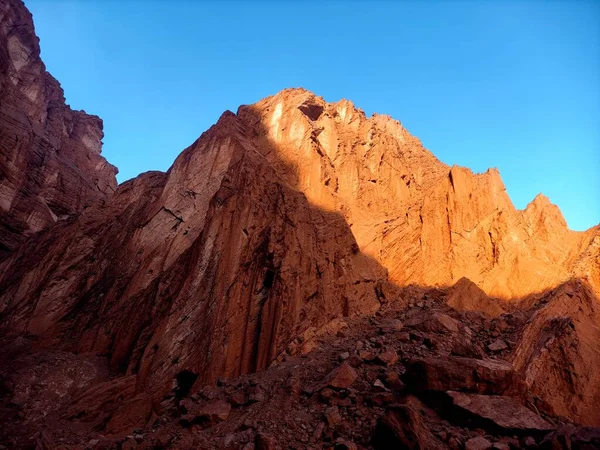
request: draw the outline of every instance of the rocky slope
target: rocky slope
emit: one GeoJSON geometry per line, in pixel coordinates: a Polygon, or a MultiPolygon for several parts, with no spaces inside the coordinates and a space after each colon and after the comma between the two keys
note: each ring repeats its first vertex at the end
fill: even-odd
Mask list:
{"type": "MultiPolygon", "coordinates": [[[[371,449],[406,448],[433,450],[443,449],[494,450],[523,449],[566,450],[599,448],[600,428],[579,427],[557,415],[552,405],[529,389],[526,377],[509,362],[520,355],[520,335],[529,333],[540,311],[522,310],[492,318],[472,311],[457,311],[447,305],[448,295],[443,291],[411,288],[400,292],[404,301],[386,304],[372,317],[340,320],[319,335],[289,347],[279,362],[263,372],[218,380],[216,384],[196,384],[186,376],[151,410],[139,402],[122,413],[104,398],[112,389],[116,405],[123,405],[123,397],[135,389],[130,376],[86,390],[83,385],[93,383],[91,367],[98,356],[89,355],[76,366],[67,354],[56,354],[38,362],[37,371],[16,365],[8,382],[14,382],[21,393],[9,408],[2,408],[9,447],[30,446],[38,448],[159,449],[371,449]],[[61,404],[55,388],[71,376],[56,363],[68,358],[77,371],[79,386],[70,385],[70,402],[61,404]],[[54,405],[52,417],[31,414],[42,406],[41,398],[54,405]],[[17,415],[28,407],[26,418],[17,415]]],[[[546,304],[565,301],[576,285],[566,285],[541,300],[546,304]]],[[[531,356],[531,367],[540,367],[549,359],[541,352],[531,356]]],[[[554,391],[563,400],[572,401],[571,392],[554,391]]],[[[561,334],[562,326],[551,325],[546,332],[561,334]]]]}
{"type": "Polygon", "coordinates": [[[489,435],[471,444],[523,446],[562,433],[563,440],[580,431],[560,428],[570,423],[600,426],[598,381],[593,368],[600,364],[598,298],[600,287],[600,227],[577,233],[569,230],[558,208],[540,195],[523,211],[515,210],[495,169],[482,174],[442,164],[395,120],[378,114],[368,118],[348,101],[329,103],[304,89],[289,89],[223,117],[178,157],[167,173],[149,172],[114,188],[114,170],[100,155],[100,121],[65,107],[62,93],[43,68],[29,13],[20,2],[1,0],[5,38],[0,55],[7,67],[3,81],[0,125],[10,131],[0,133],[3,174],[1,187],[6,205],[0,263],[0,357],[8,363],[0,371],[0,422],[0,436],[17,446],[84,445],[129,448],[133,446],[233,448],[240,444],[272,449],[263,433],[280,435],[300,448],[335,445],[381,447],[381,439],[418,440],[422,448],[462,448],[482,430],[489,435]],[[347,349],[341,377],[365,381],[356,393],[336,384],[324,395],[325,373],[337,357],[327,345],[347,349]],[[348,432],[336,415],[321,425],[322,405],[335,397],[342,408],[364,407],[336,412],[349,421],[372,414],[374,420],[348,432]],[[162,442],[124,438],[136,428],[145,428],[146,432],[168,434],[162,442]],[[270,417],[269,429],[227,419],[234,407],[245,420],[270,417]],[[304,378],[287,391],[274,364],[304,378]],[[209,393],[221,377],[231,378],[245,389],[209,393]],[[288,437],[283,430],[296,413],[308,421],[288,437]],[[224,443],[225,433],[246,432],[245,442],[224,443]],[[267,398],[260,380],[271,380],[272,397],[267,398]],[[62,214],[43,215],[45,208],[62,214]]]}
{"type": "Polygon", "coordinates": [[[66,105],[63,92],[59,84],[46,70],[40,58],[39,40],[35,35],[31,15],[19,0],[1,0],[0,5],[0,259],[11,253],[27,236],[47,228],[56,222],[77,213],[94,202],[106,200],[116,189],[116,169],[101,156],[102,121],[81,111],[73,111],[66,105]]]}

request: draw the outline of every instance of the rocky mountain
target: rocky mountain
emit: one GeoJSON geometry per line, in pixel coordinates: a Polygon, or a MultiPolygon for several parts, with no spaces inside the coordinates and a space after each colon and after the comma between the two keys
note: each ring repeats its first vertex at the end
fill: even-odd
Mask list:
{"type": "Polygon", "coordinates": [[[287,175],[287,179],[305,193],[310,202],[322,208],[340,212],[351,227],[360,249],[388,269],[390,280],[400,286],[411,284],[442,287],[452,286],[463,277],[470,279],[489,295],[510,301],[537,292],[542,292],[574,277],[585,278],[598,289],[600,280],[598,269],[599,227],[580,233],[569,230],[559,209],[542,195],[537,196],[524,211],[515,210],[497,170],[492,169],[483,174],[474,174],[466,168],[446,166],[438,160],[398,122],[387,116],[375,115],[369,118],[347,100],[329,105],[321,98],[301,89],[291,89],[257,103],[253,108],[260,111],[261,122],[254,123],[277,149],[276,156],[294,164],[295,172],[287,175]]]}
{"type": "Polygon", "coordinates": [[[65,103],[64,93],[58,82],[46,70],[40,58],[39,38],[35,35],[31,15],[19,0],[3,0],[0,4],[0,259],[11,253],[26,237],[48,228],[56,222],[75,215],[95,202],[107,200],[116,188],[116,169],[101,156],[102,122],[98,117],[89,115],[82,111],[73,111],[65,103]]]}
{"type": "Polygon", "coordinates": [[[600,425],[600,384],[593,368],[600,364],[598,298],[600,291],[600,226],[581,233],[569,230],[558,208],[540,195],[522,212],[513,206],[496,169],[480,174],[443,164],[392,117],[365,114],[346,100],[331,104],[303,89],[290,89],[227,113],[178,157],[168,172],[147,172],[116,187],[115,169],[100,156],[101,121],[68,108],[57,82],[43,68],[30,14],[18,0],[1,0],[0,86],[1,199],[3,203],[0,268],[0,357],[9,363],[0,372],[0,437],[14,446],[128,448],[271,448],[293,442],[296,448],[356,446],[382,448],[389,438],[409,448],[516,448],[550,439],[592,442],[595,437],[572,425],[600,425]]]}

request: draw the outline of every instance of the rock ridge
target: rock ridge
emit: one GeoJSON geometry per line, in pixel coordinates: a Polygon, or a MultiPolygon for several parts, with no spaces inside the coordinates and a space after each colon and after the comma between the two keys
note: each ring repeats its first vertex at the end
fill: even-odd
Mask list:
{"type": "Polygon", "coordinates": [[[39,40],[35,34],[31,15],[20,0],[1,0],[0,5],[0,234],[0,259],[9,255],[30,235],[46,229],[58,221],[76,214],[93,203],[107,200],[117,188],[116,169],[101,156],[103,129],[101,118],[80,111],[73,111],[65,103],[64,93],[57,80],[49,74],[40,58],[39,40]]]}

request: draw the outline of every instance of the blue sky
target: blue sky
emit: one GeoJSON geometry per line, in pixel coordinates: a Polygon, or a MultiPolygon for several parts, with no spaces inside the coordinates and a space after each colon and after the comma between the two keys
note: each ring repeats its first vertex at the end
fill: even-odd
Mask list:
{"type": "Polygon", "coordinates": [[[560,206],[571,229],[583,230],[600,222],[600,1],[400,2],[242,2],[111,0],[24,0],[33,15],[47,69],[61,82],[69,105],[103,117],[105,127],[104,156],[120,169],[119,182],[148,170],[167,170],[178,154],[229,109],[235,111],[240,104],[253,103],[286,87],[302,86],[332,102],[346,97],[368,113],[379,112],[394,116],[444,163],[464,165],[478,172],[497,166],[516,206],[523,209],[540,191],[560,206]]]}

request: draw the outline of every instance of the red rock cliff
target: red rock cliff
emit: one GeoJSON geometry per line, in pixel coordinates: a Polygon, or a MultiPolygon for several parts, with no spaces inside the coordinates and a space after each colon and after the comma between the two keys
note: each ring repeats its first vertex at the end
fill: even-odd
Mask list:
{"type": "Polygon", "coordinates": [[[227,111],[217,124],[181,154],[167,174],[150,172],[120,186],[109,204],[87,208],[76,221],[62,223],[40,238],[28,242],[4,264],[2,316],[5,333],[35,335],[34,348],[59,348],[80,353],[93,351],[109,354],[112,368],[123,373],[137,374],[139,390],[161,396],[181,370],[189,370],[200,375],[200,381],[213,381],[219,376],[230,376],[266,368],[287,345],[310,327],[321,327],[337,317],[375,313],[385,289],[386,271],[371,258],[360,253],[349,227],[338,213],[324,210],[310,203],[292,180],[296,169],[276,156],[277,149],[262,126],[261,110],[245,106],[237,116],[227,111]]]}
{"type": "Polygon", "coordinates": [[[598,252],[599,228],[593,228],[585,232],[574,232],[568,229],[559,209],[541,194],[523,211],[515,210],[497,170],[493,169],[477,175],[465,168],[447,166],[439,161],[396,121],[387,116],[375,115],[369,118],[347,101],[329,104],[319,97],[303,89],[291,89],[257,103],[271,140],[277,147],[277,157],[295,165],[296,171],[287,177],[298,185],[312,203],[322,208],[342,213],[351,227],[361,250],[376,259],[389,270],[390,280],[399,285],[449,286],[466,276],[489,295],[506,299],[513,299],[550,289],[575,276],[587,278],[596,288],[600,287],[598,252]]]}
{"type": "Polygon", "coordinates": [[[102,122],[98,117],[70,109],[65,103],[63,91],[58,83],[46,70],[40,58],[39,41],[35,34],[31,15],[19,0],[1,0],[0,5],[0,259],[12,251],[28,236],[80,211],[94,202],[107,199],[116,189],[116,169],[101,156],[102,122]]]}
{"type": "MultiPolygon", "coordinates": [[[[113,399],[120,393],[132,404],[156,404],[172,389],[180,373],[194,373],[199,384],[266,368],[284,351],[339,318],[373,314],[383,301],[399,301],[393,284],[445,287],[465,278],[452,292],[451,304],[462,309],[479,309],[476,300],[481,298],[490,313],[500,314],[506,304],[484,299],[489,295],[505,301],[552,289],[574,277],[585,279],[597,293],[600,285],[599,227],[580,233],[569,230],[557,207],[540,195],[523,212],[514,208],[496,169],[480,174],[441,163],[396,121],[380,114],[369,117],[346,100],[331,104],[303,89],[288,89],[234,113],[229,112],[178,157],[167,173],[148,172],[115,188],[114,169],[100,156],[101,122],[97,118],[66,108],[58,83],[45,72],[29,14],[19,2],[1,0],[0,66],[2,85],[0,111],[2,260],[0,264],[0,343],[5,357],[21,361],[29,352],[36,356],[21,363],[35,366],[37,356],[66,352],[70,357],[57,364],[79,367],[83,354],[103,355],[117,378],[109,379],[102,370],[93,371],[90,398],[113,399]]],[[[554,368],[559,353],[540,334],[554,309],[542,309],[525,332],[515,360],[541,396],[564,385],[564,379],[543,379],[546,368],[554,368]]],[[[577,405],[561,398],[555,405],[558,411],[580,418],[597,398],[595,390],[577,405]]],[[[591,306],[574,330],[587,342],[593,340],[597,313],[591,306]]],[[[567,356],[582,370],[589,368],[599,355],[581,350],[567,356]]],[[[583,298],[585,306],[595,298],[591,293],[583,298]]],[[[577,389],[584,387],[589,378],[581,377],[577,389]]]]}
{"type": "Polygon", "coordinates": [[[469,170],[442,164],[397,122],[379,115],[368,119],[348,102],[329,104],[303,89],[291,89],[234,113],[228,112],[177,159],[167,174],[148,173],[122,185],[109,203],[86,209],[77,220],[67,221],[24,246],[3,264],[1,316],[6,333],[35,335],[34,348],[50,347],[79,352],[108,353],[113,369],[138,376],[138,390],[161,396],[179,371],[190,370],[206,381],[265,368],[294,338],[337,317],[373,313],[385,294],[386,266],[396,284],[445,285],[465,276],[497,296],[514,297],[543,290],[587,270],[592,278],[597,274],[597,252],[592,251],[595,229],[585,233],[569,232],[559,211],[540,196],[524,211],[515,210],[496,171],[474,176],[469,170]]]}

